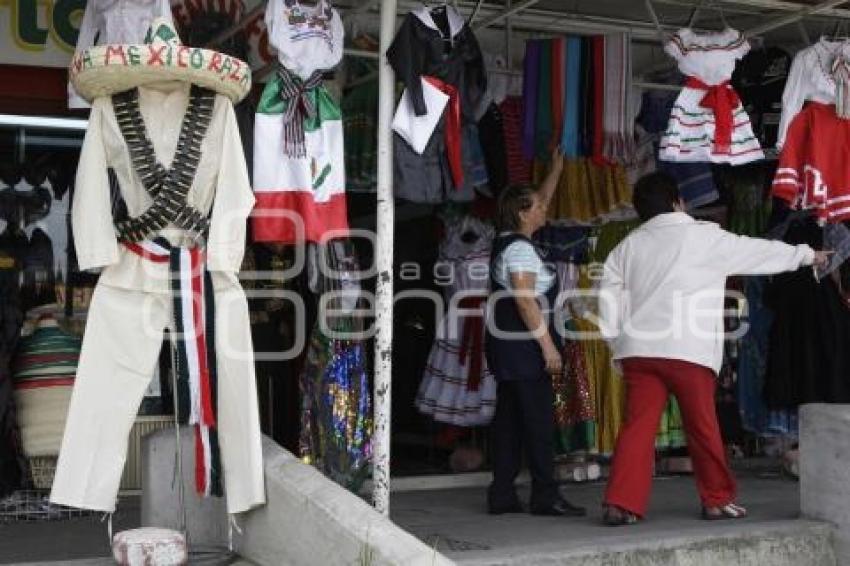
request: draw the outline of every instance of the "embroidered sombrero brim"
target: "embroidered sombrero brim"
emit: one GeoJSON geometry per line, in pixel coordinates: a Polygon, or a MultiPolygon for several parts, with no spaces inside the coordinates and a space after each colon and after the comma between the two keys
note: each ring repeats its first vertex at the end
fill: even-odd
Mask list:
{"type": "Polygon", "coordinates": [[[75,54],[69,70],[70,80],[77,92],[89,101],[137,87],[159,82],[175,80],[187,82],[209,89],[226,96],[235,104],[247,95],[251,87],[251,69],[246,63],[237,58],[212,50],[182,45],[175,41],[156,41],[163,36],[174,32],[169,25],[162,24],[153,35],[154,39],[152,43],[96,46],[75,54]]]}

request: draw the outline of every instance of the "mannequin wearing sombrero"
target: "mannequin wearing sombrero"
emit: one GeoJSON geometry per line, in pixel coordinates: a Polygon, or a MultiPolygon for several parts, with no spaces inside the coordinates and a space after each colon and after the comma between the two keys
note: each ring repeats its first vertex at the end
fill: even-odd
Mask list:
{"type": "Polygon", "coordinates": [[[263,464],[250,331],[246,299],[236,277],[243,255],[246,219],[254,204],[232,106],[250,91],[250,70],[244,62],[217,52],[182,45],[169,21],[155,19],[144,44],[95,46],[74,56],[69,74],[77,91],[93,104],[79,163],[71,220],[80,269],[103,269],[91,302],[74,391],[51,495],[53,502],[81,508],[113,512],[127,447],[127,438],[140,402],[157,363],[164,328],[173,330],[181,415],[194,425],[196,444],[195,487],[203,494],[226,492],[228,512],[239,513],[264,503],[263,464]],[[116,179],[128,214],[123,218],[111,217],[110,174],[116,179]]]}

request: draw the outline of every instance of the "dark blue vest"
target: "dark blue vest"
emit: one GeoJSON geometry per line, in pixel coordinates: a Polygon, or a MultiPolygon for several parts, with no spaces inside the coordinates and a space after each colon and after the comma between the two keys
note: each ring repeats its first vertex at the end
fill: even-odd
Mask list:
{"type": "MultiPolygon", "coordinates": [[[[491,295],[488,305],[489,321],[485,334],[485,351],[489,369],[499,381],[549,379],[545,366],[542,350],[536,338],[532,336],[521,317],[515,299],[509,295],[495,297],[491,295]],[[498,337],[490,332],[493,328],[505,332],[525,334],[524,336],[498,337]]],[[[508,290],[494,279],[496,260],[508,246],[519,240],[524,240],[534,245],[532,241],[520,234],[512,233],[496,236],[492,246],[490,260],[490,277],[491,293],[502,292],[508,290]]],[[[555,318],[552,313],[559,290],[558,278],[556,272],[554,282],[544,296],[546,301],[542,309],[543,315],[556,346],[560,348],[561,338],[555,328],[555,318]]]]}

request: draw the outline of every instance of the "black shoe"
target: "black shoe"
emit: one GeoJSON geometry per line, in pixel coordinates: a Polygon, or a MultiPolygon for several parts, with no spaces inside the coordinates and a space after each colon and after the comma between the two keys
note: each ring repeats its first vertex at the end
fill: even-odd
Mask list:
{"type": "Polygon", "coordinates": [[[603,517],[603,523],[608,526],[615,527],[635,524],[640,520],[638,516],[628,511],[613,505],[606,505],[603,517]]]}
{"type": "Polygon", "coordinates": [[[525,513],[525,509],[523,505],[518,501],[514,502],[514,503],[506,505],[488,505],[488,514],[493,515],[497,515],[519,513],[525,513]]]}
{"type": "Polygon", "coordinates": [[[540,507],[531,507],[531,515],[552,516],[581,517],[586,515],[586,510],[585,508],[573,505],[564,499],[560,498],[548,506],[540,507]]]}

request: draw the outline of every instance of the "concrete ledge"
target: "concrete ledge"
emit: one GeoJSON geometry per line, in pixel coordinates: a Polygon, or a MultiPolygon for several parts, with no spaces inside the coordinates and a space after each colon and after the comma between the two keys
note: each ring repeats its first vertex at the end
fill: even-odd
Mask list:
{"type": "Polygon", "coordinates": [[[243,531],[236,546],[239,554],[264,566],[275,566],[283,564],[361,565],[436,566],[455,564],[378,513],[365,501],[326,478],[314,468],[303,463],[269,439],[264,437],[265,471],[268,505],[240,517],[239,523],[243,531]]]}
{"type": "Polygon", "coordinates": [[[535,551],[516,555],[508,553],[499,557],[483,557],[461,561],[464,566],[549,566],[560,565],[581,566],[710,566],[725,565],[748,566],[837,566],[831,544],[832,531],[830,525],[803,521],[790,521],[770,528],[747,528],[742,525],[729,526],[724,532],[699,535],[694,534],[656,539],[635,536],[630,540],[619,540],[603,547],[597,543],[569,550],[542,547],[535,551]]]}
{"type": "Polygon", "coordinates": [[[810,404],[800,408],[800,481],[802,514],[807,517],[832,522],[835,526],[835,550],[838,564],[850,564],[850,405],[810,404]]]}
{"type": "MultiPolygon", "coordinates": [[[[365,566],[446,566],[454,563],[377,512],[365,501],[327,478],[314,468],[305,464],[271,440],[264,437],[263,444],[267,499],[266,506],[238,516],[237,521],[242,534],[234,534],[235,549],[239,555],[261,566],[320,564],[324,566],[359,564],[365,566]]],[[[175,433],[171,430],[151,434],[143,440],[142,526],[178,527],[180,518],[178,491],[173,482],[175,458],[175,433]]],[[[224,501],[220,499],[202,499],[194,495],[191,451],[191,432],[187,427],[181,439],[184,443],[184,483],[187,487],[188,527],[191,546],[227,544],[227,519],[224,501]]]]}

